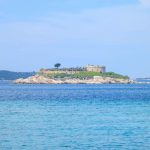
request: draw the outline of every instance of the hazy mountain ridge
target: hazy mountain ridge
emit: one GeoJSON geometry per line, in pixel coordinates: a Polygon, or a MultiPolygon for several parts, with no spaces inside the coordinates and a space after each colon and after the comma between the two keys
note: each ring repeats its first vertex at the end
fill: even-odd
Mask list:
{"type": "Polygon", "coordinates": [[[26,78],[30,76],[32,76],[36,74],[36,72],[16,72],[4,70],[0,70],[0,80],[15,80],[19,78],[26,78]]]}

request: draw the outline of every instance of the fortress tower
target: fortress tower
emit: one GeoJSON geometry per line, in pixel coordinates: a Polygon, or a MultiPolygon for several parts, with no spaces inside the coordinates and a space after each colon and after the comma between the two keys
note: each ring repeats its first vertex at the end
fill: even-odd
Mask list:
{"type": "Polygon", "coordinates": [[[105,66],[101,66],[97,65],[99,66],[92,65],[88,65],[87,67],[86,65],[86,71],[94,72],[98,72],[105,73],[106,71],[106,67],[105,66]]]}

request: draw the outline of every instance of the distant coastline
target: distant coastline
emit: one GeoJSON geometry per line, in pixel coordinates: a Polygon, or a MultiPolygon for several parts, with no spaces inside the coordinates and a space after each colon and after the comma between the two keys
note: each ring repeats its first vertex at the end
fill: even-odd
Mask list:
{"type": "Polygon", "coordinates": [[[137,78],[134,80],[141,83],[145,83],[150,84],[150,78],[137,78]]]}
{"type": "Polygon", "coordinates": [[[150,80],[150,78],[136,78],[136,80],[150,80]]]}
{"type": "Polygon", "coordinates": [[[27,78],[31,76],[33,76],[37,73],[35,72],[16,72],[4,70],[0,70],[0,80],[2,81],[3,80],[4,81],[15,80],[19,78],[27,78]]]}

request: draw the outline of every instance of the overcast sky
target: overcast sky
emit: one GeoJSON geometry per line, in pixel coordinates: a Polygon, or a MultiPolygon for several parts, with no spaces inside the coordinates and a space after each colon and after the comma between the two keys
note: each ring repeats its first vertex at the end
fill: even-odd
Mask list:
{"type": "Polygon", "coordinates": [[[95,64],[104,65],[107,67],[107,71],[112,71],[134,77],[150,77],[150,0],[74,0],[0,0],[0,70],[25,71],[36,71],[42,68],[52,68],[54,63],[58,62],[62,63],[62,67],[75,66],[83,66],[89,64],[95,64]]]}

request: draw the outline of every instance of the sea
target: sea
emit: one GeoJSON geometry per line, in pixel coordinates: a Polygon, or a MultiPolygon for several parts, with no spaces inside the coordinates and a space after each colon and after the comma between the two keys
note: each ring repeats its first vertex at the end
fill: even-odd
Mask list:
{"type": "Polygon", "coordinates": [[[105,84],[99,85],[77,84],[43,85],[45,84],[37,85],[21,85],[14,84],[10,81],[0,81],[0,150],[149,150],[150,148],[150,84],[105,84]]]}

